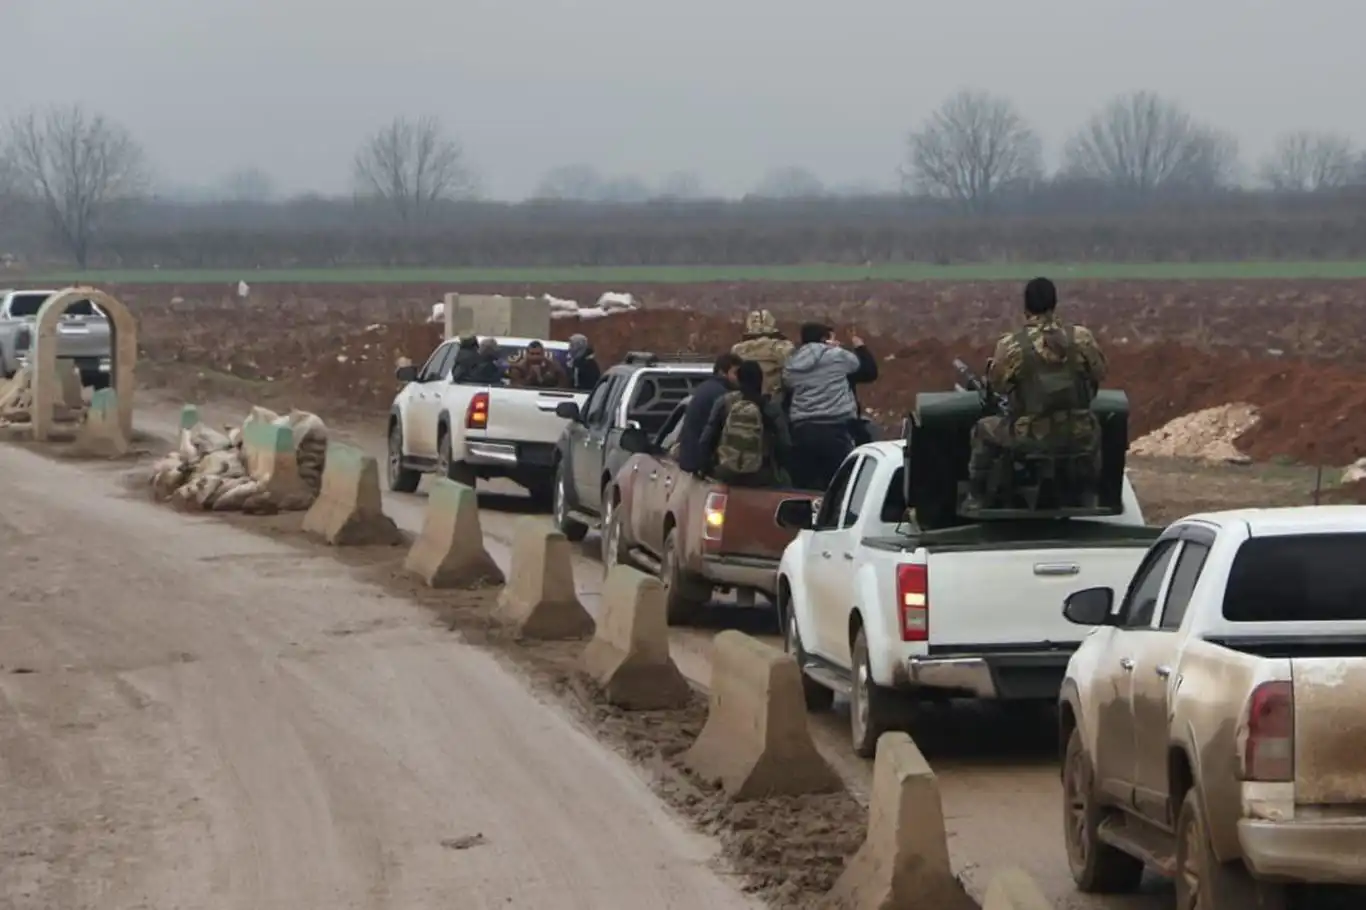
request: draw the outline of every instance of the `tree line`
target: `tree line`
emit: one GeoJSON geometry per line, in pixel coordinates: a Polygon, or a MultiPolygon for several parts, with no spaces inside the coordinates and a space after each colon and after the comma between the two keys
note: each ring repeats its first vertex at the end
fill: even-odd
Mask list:
{"type": "Polygon", "coordinates": [[[988,259],[1143,260],[1361,257],[1366,254],[1366,159],[1347,136],[1326,132],[1288,132],[1255,167],[1251,186],[1234,136],[1197,119],[1175,102],[1144,90],[1117,96],[1085,120],[1064,143],[1061,168],[1045,172],[1042,139],[1008,97],[966,88],[948,98],[907,136],[898,195],[860,196],[833,192],[801,166],[776,167],[742,200],[708,199],[699,176],[680,171],[652,186],[633,178],[607,178],[589,165],[569,164],[548,171],[530,202],[516,204],[480,202],[480,179],[458,140],[435,117],[396,118],[363,138],[353,156],[353,196],[279,199],[266,172],[250,166],[226,176],[216,194],[196,202],[158,196],[144,150],[125,126],[77,105],[30,111],[7,123],[0,138],[0,247],[36,258],[64,255],[83,265],[196,268],[209,266],[767,264],[796,262],[969,261],[988,259]]]}

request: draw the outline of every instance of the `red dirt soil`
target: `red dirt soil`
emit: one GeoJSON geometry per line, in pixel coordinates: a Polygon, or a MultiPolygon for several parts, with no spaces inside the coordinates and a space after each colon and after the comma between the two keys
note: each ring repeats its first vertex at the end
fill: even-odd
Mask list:
{"type": "MultiPolygon", "coordinates": [[[[1132,432],[1135,437],[1193,410],[1244,400],[1260,407],[1263,421],[1239,443],[1255,459],[1288,458],[1307,463],[1347,464],[1366,450],[1366,374],[1358,365],[1366,350],[1366,282],[1107,282],[1064,286],[1064,314],[1095,329],[1112,362],[1108,386],[1126,390],[1132,402],[1132,432]]],[[[432,286],[265,286],[241,302],[226,288],[116,287],[139,317],[142,346],[152,364],[179,363],[253,382],[268,381],[319,406],[382,414],[396,391],[392,367],[401,354],[421,362],[440,340],[440,328],[423,323],[440,291],[432,286]]],[[[834,323],[844,339],[860,331],[883,366],[880,381],[859,391],[864,403],[886,426],[897,426],[919,391],[949,388],[954,355],[980,365],[995,337],[1017,319],[1018,284],[893,284],[868,282],[842,285],[756,283],[739,285],[661,285],[630,289],[645,300],[645,311],[590,322],[556,321],[551,332],[558,339],[580,330],[590,337],[607,365],[629,350],[694,351],[707,360],[737,340],[744,311],[751,305],[767,305],[779,314],[782,330],[795,338],[799,320],[817,318],[834,323]]],[[[550,292],[588,302],[609,288],[601,286],[553,287],[550,292]]]]}

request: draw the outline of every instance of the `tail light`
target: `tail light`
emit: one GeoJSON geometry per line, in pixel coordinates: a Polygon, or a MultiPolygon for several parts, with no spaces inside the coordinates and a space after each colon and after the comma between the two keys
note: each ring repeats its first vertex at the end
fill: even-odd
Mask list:
{"type": "Polygon", "coordinates": [[[1294,772],[1294,711],[1293,684],[1287,680],[1262,683],[1252,693],[1248,701],[1246,720],[1246,738],[1243,749],[1242,780],[1260,782],[1293,782],[1294,772]]]}
{"type": "Polygon", "coordinates": [[[929,605],[928,600],[928,566],[913,564],[904,564],[897,567],[897,599],[902,642],[923,642],[928,640],[929,605]]]}
{"type": "Polygon", "coordinates": [[[478,392],[471,399],[467,407],[465,423],[467,429],[485,429],[488,423],[489,397],[488,392],[478,392]]]}
{"type": "Polygon", "coordinates": [[[704,536],[707,541],[721,541],[725,520],[725,511],[728,499],[727,494],[719,493],[709,493],[704,504],[704,536]]]}

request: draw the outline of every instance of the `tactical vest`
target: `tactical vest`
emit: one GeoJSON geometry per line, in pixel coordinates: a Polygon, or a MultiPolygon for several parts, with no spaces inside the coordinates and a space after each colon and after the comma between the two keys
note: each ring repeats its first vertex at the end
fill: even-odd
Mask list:
{"type": "Polygon", "coordinates": [[[727,393],[728,412],[721,429],[716,451],[716,466],[737,475],[758,473],[763,468],[764,444],[764,429],[762,412],[759,405],[742,397],[739,392],[727,393]]]}
{"type": "Polygon", "coordinates": [[[1054,330],[1065,337],[1065,354],[1061,362],[1053,363],[1045,360],[1036,349],[1028,329],[1023,329],[1015,336],[1021,350],[1022,360],[1016,379],[1014,393],[1016,408],[1011,417],[1040,417],[1048,415],[1089,410],[1095,394],[1088,375],[1086,365],[1076,344],[1074,327],[1070,326],[1054,330]]]}

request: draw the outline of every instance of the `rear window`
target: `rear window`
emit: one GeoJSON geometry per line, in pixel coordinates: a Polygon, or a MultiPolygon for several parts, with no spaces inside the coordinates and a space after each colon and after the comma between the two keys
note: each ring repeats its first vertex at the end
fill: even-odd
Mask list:
{"type": "Polygon", "coordinates": [[[1366,534],[1323,534],[1315,535],[1251,538],[1240,547],[1230,572],[1223,605],[1224,619],[1238,623],[1366,621],[1366,534]]]}
{"type": "MultiPolygon", "coordinates": [[[[15,317],[35,317],[42,305],[51,295],[43,293],[20,293],[12,295],[10,303],[10,316],[15,317]]],[[[68,305],[65,314],[73,316],[83,316],[90,317],[103,315],[90,300],[77,300],[68,305]]]]}

